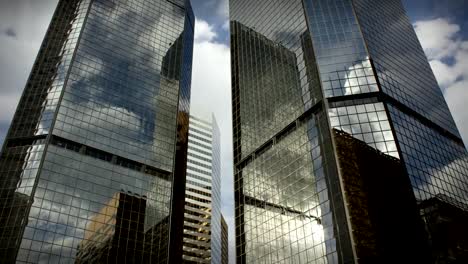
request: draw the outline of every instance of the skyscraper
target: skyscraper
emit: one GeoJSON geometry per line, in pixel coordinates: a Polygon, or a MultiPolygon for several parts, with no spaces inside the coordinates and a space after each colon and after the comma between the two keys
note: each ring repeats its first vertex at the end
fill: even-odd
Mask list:
{"type": "Polygon", "coordinates": [[[185,215],[183,229],[184,230],[183,257],[184,262],[191,263],[220,263],[221,255],[221,218],[220,183],[221,179],[220,168],[220,133],[214,115],[210,122],[194,116],[190,116],[189,132],[188,155],[185,200],[185,215]]]}
{"type": "Polygon", "coordinates": [[[431,228],[423,218],[431,213],[426,201],[442,196],[463,211],[468,203],[468,162],[467,153],[449,110],[410,22],[399,0],[308,0],[264,1],[230,0],[231,52],[236,232],[237,263],[375,263],[403,261],[425,263],[442,256],[430,253],[438,242],[432,231],[441,228],[431,228]]]}
{"type": "Polygon", "coordinates": [[[228,226],[222,214],[221,216],[221,262],[219,263],[224,264],[228,264],[229,262],[229,237],[228,226]]]}
{"type": "Polygon", "coordinates": [[[68,263],[95,260],[112,263],[118,261],[152,263],[176,263],[182,252],[182,234],[179,223],[183,223],[183,207],[177,205],[184,200],[188,137],[188,129],[194,18],[189,1],[179,0],[112,0],[60,0],[30,75],[5,141],[0,158],[0,258],[6,263],[68,263]]]}

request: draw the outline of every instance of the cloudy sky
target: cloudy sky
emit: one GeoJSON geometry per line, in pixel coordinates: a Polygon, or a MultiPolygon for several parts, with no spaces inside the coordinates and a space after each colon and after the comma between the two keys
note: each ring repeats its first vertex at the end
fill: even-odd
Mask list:
{"type": "MultiPolygon", "coordinates": [[[[214,112],[222,132],[223,212],[230,226],[231,243],[234,239],[233,233],[232,162],[230,89],[228,15],[227,0],[191,0],[197,20],[194,53],[192,93],[192,113],[207,118],[214,112]]],[[[403,0],[415,28],[456,121],[464,140],[468,143],[468,113],[463,104],[468,101],[468,14],[468,1],[462,0],[439,1],[435,0],[403,0]]],[[[53,12],[58,0],[0,0],[0,146],[3,141],[14,111],[53,12]]]]}

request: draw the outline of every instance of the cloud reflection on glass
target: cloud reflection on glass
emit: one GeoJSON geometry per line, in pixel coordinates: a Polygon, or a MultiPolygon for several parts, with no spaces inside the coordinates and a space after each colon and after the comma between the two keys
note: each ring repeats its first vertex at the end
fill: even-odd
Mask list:
{"type": "Polygon", "coordinates": [[[174,175],[175,162],[184,161],[184,123],[187,129],[190,94],[191,57],[193,38],[193,15],[188,1],[157,1],[135,0],[129,1],[77,0],[73,1],[60,1],[10,130],[0,162],[2,172],[6,175],[2,180],[1,191],[3,215],[1,255],[13,261],[40,263],[59,263],[116,261],[141,262],[167,261],[169,249],[169,224],[171,220],[174,179],[181,180],[183,175],[174,175]]]}

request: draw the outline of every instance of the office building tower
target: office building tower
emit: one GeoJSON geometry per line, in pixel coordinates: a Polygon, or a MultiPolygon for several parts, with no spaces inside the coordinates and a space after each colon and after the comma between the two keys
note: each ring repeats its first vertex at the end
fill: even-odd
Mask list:
{"type": "Polygon", "coordinates": [[[185,216],[183,228],[183,257],[184,263],[220,263],[221,255],[221,234],[220,177],[220,136],[219,129],[213,115],[211,123],[195,116],[190,116],[189,131],[188,155],[185,199],[185,216]]]}
{"type": "Polygon", "coordinates": [[[223,264],[228,264],[229,262],[229,237],[228,226],[223,216],[221,215],[221,261],[220,263],[223,264]]]}
{"type": "Polygon", "coordinates": [[[189,0],[60,0],[28,80],[4,144],[0,158],[0,257],[3,263],[87,263],[91,262],[108,263],[177,263],[182,251],[182,232],[177,224],[183,222],[183,210],[185,181],[194,23],[194,19],[189,0]]]}
{"type": "Polygon", "coordinates": [[[124,260],[127,262],[143,262],[143,256],[144,229],[146,202],[145,197],[139,197],[130,193],[118,192],[110,199],[108,204],[101,209],[86,225],[84,238],[79,245],[75,262],[78,263],[101,263],[109,261],[118,262],[124,260]],[[126,250],[119,250],[122,248],[129,248],[126,250]]]}
{"type": "MultiPolygon", "coordinates": [[[[459,242],[459,250],[451,251],[455,245],[443,246],[434,230],[442,230],[435,220],[428,222],[427,217],[445,214],[455,217],[455,209],[464,211],[468,202],[468,163],[467,152],[428,62],[400,0],[308,0],[264,1],[230,0],[231,53],[236,234],[236,263],[364,263],[403,262],[426,263],[443,257],[464,260],[462,251],[468,248],[459,242]],[[450,212],[429,208],[428,201],[444,205],[450,212]],[[435,199],[442,196],[450,200],[449,204],[435,199]]],[[[454,223],[463,222],[453,218],[454,223]]]]}

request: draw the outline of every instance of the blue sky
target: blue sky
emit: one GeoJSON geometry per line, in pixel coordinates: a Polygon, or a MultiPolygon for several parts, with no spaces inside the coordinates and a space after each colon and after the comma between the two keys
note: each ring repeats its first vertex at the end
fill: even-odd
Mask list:
{"type": "MultiPolygon", "coordinates": [[[[228,17],[227,0],[191,0],[197,20],[194,56],[192,94],[192,113],[209,119],[211,112],[214,112],[222,132],[222,161],[223,179],[222,186],[223,212],[230,227],[230,242],[234,242],[232,160],[230,90],[230,71],[228,17]]],[[[468,113],[463,105],[468,101],[468,12],[468,0],[458,0],[440,1],[434,0],[404,0],[403,2],[424,48],[450,107],[464,140],[468,143],[468,113]]],[[[0,5],[0,144],[2,143],[15,109],[56,4],[58,0],[20,0],[12,1],[2,0],[0,5]]],[[[235,253],[231,251],[231,261],[235,253]]]]}
{"type": "Polygon", "coordinates": [[[468,2],[465,0],[434,1],[432,0],[404,0],[403,2],[410,18],[413,22],[421,20],[428,20],[438,18],[445,18],[450,20],[454,23],[458,24],[463,29],[461,33],[465,38],[468,37],[468,12],[467,14],[468,6],[468,2]]]}

